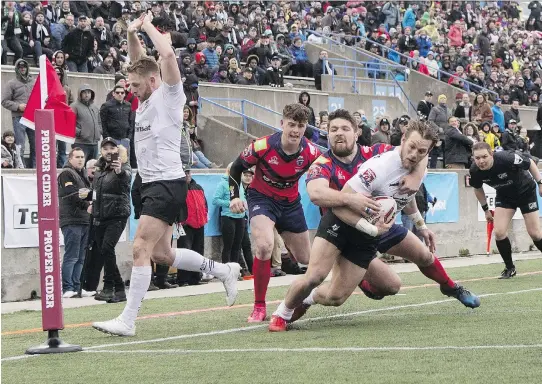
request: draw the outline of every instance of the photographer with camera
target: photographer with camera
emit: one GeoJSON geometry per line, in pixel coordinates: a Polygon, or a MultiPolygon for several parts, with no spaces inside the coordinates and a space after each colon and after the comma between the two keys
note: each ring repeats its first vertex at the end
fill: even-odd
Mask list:
{"type": "Polygon", "coordinates": [[[122,146],[118,146],[115,139],[108,137],[101,142],[101,156],[95,164],[95,172],[93,184],[92,206],[94,242],[97,251],[92,253],[94,259],[88,261],[87,265],[85,285],[86,290],[94,291],[98,287],[102,266],[104,270],[104,283],[102,291],[96,294],[95,299],[100,301],[115,302],[126,301],[125,287],[116,262],[115,248],[125,227],[131,212],[130,204],[131,168],[128,163],[128,156],[126,148],[122,146]]]}

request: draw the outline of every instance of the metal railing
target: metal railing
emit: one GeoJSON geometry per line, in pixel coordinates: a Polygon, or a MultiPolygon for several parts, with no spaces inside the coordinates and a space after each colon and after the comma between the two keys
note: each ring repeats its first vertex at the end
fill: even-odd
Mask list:
{"type": "MultiPolygon", "coordinates": [[[[348,46],[333,39],[332,37],[338,36],[339,38],[343,38],[346,36],[351,36],[357,39],[370,42],[370,43],[379,47],[387,52],[388,51],[393,52],[407,60],[407,63],[416,63],[420,65],[427,65],[420,60],[412,58],[411,57],[375,41],[367,37],[348,35],[343,35],[334,33],[330,33],[326,35],[308,29],[307,32],[315,35],[324,38],[326,43],[330,46],[337,46],[344,47],[344,49],[349,49],[357,53],[376,58],[382,61],[389,59],[371,53],[361,48],[352,46],[348,46]]],[[[477,89],[482,92],[498,96],[497,93],[479,85],[471,82],[462,78],[460,78],[463,83],[467,84],[470,91],[477,89]]],[[[446,72],[439,68],[438,71],[438,79],[432,78],[435,80],[441,81],[441,74],[451,77],[458,78],[456,75],[446,72]]],[[[404,68],[411,70],[413,66],[409,66],[398,64],[404,68]]]]}
{"type": "Polygon", "coordinates": [[[407,75],[404,70],[404,66],[386,63],[381,63],[377,61],[361,61],[333,58],[329,58],[324,60],[323,61],[323,73],[325,73],[327,63],[331,63],[334,69],[344,69],[346,75],[350,69],[355,82],[358,76],[358,71],[362,72],[364,79],[365,77],[376,79],[384,80],[391,80],[395,78],[398,73],[402,74],[407,81],[407,75]],[[384,78],[380,78],[381,73],[385,75],[384,78]]]}
{"type": "MultiPolygon", "coordinates": [[[[202,112],[203,103],[205,102],[225,110],[242,118],[244,132],[248,134],[248,121],[253,121],[276,132],[281,132],[283,130],[272,125],[246,114],[245,109],[246,103],[257,108],[271,113],[278,116],[282,117],[282,114],[269,108],[246,99],[228,98],[213,98],[199,97],[199,107],[202,112]],[[240,111],[231,108],[219,103],[219,101],[238,103],[240,104],[240,111]]],[[[327,132],[311,125],[307,124],[308,127],[319,133],[323,133],[327,136],[327,132]]],[[[312,142],[320,149],[327,150],[327,148],[324,148],[312,142]]]]}

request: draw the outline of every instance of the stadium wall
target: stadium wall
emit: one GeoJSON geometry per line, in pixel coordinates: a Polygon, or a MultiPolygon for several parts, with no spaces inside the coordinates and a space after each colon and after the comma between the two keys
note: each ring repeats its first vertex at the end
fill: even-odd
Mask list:
{"type": "MultiPolygon", "coordinates": [[[[486,240],[486,224],[478,219],[478,205],[471,187],[465,187],[465,179],[466,171],[453,172],[457,174],[458,190],[459,218],[457,222],[432,224],[428,225],[437,235],[437,248],[439,256],[450,257],[458,257],[460,249],[467,249],[472,254],[485,254],[486,240]]],[[[40,292],[39,276],[39,255],[38,248],[5,248],[2,241],[1,279],[1,301],[5,302],[29,299],[32,291],[40,292]]],[[[526,251],[532,243],[526,232],[523,220],[513,220],[511,227],[510,237],[515,251],[526,251]]],[[[124,278],[128,277],[131,269],[132,247],[131,242],[127,241],[117,244],[117,258],[120,270],[124,278]]],[[[220,260],[221,242],[221,237],[206,237],[205,242],[206,256],[216,260],[220,260]]],[[[11,175],[20,175],[35,176],[35,172],[30,170],[22,171],[4,171],[2,176],[11,175]]],[[[222,124],[208,125],[214,127],[219,134],[229,135],[223,130],[232,129],[222,124]]],[[[4,205],[2,211],[2,234],[4,239],[5,231],[5,220],[4,213],[6,209],[4,197],[4,205]]],[[[446,201],[442,201],[442,196],[436,209],[446,209],[446,201]]],[[[206,172],[194,171],[194,178],[203,173],[219,173],[222,171],[210,171],[206,172]]],[[[315,235],[313,230],[310,235],[315,235]]],[[[496,247],[492,244],[492,249],[496,247]]]]}

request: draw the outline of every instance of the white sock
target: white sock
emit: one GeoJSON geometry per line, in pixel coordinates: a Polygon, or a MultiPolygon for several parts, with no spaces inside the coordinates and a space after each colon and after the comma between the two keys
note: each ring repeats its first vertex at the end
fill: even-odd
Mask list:
{"type": "Polygon", "coordinates": [[[172,266],[179,269],[196,272],[201,272],[211,274],[222,280],[229,276],[230,272],[229,266],[206,258],[194,251],[182,248],[175,248],[175,259],[172,266]]]}
{"type": "Polygon", "coordinates": [[[126,305],[120,317],[120,319],[130,327],[134,325],[139,309],[150,284],[152,273],[151,266],[134,266],[132,270],[126,305]]]}
{"type": "Polygon", "coordinates": [[[312,305],[316,304],[314,299],[314,295],[317,289],[318,288],[314,288],[310,293],[308,297],[303,300],[303,303],[307,305],[312,305]]]}
{"type": "Polygon", "coordinates": [[[285,320],[289,321],[294,313],[294,309],[287,308],[284,301],[282,301],[279,305],[277,309],[274,313],[274,315],[278,315],[279,316],[285,320]]]}

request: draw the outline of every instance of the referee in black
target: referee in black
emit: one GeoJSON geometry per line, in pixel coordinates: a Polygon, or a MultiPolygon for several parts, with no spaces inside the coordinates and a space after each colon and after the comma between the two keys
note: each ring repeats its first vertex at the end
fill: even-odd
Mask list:
{"type": "Polygon", "coordinates": [[[542,233],[539,218],[539,210],[537,198],[537,193],[542,196],[542,177],[536,164],[529,158],[521,154],[507,151],[493,152],[488,144],[484,142],[480,142],[473,145],[473,152],[474,162],[470,169],[470,185],[475,188],[474,192],[485,213],[486,220],[494,222],[496,244],[506,266],[500,278],[507,279],[517,275],[512,258],[512,249],[510,241],[507,235],[509,225],[518,207],[523,215],[528,234],[537,248],[542,251],[542,233]],[[484,183],[496,189],[495,213],[494,217],[490,212],[482,186],[484,183]]]}

